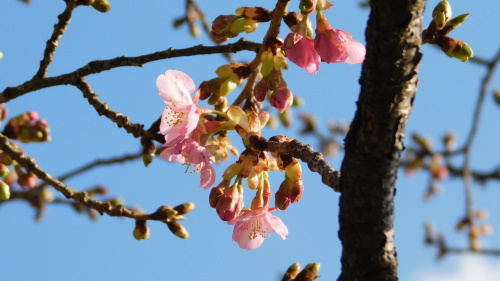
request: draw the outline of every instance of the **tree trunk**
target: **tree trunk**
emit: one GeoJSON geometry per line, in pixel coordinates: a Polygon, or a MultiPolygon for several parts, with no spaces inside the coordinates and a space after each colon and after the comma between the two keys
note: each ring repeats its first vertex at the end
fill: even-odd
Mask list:
{"type": "Polygon", "coordinates": [[[420,50],[421,40],[421,22],[425,2],[421,0],[371,0],[371,12],[366,30],[367,44],[367,53],[360,80],[361,91],[357,105],[357,110],[345,140],[345,155],[341,169],[341,188],[339,220],[340,224],[339,237],[343,246],[342,259],[342,272],[338,280],[398,280],[396,251],[394,243],[394,208],[395,184],[399,162],[403,146],[404,131],[416,92],[418,79],[417,72],[421,56],[420,50]]]}

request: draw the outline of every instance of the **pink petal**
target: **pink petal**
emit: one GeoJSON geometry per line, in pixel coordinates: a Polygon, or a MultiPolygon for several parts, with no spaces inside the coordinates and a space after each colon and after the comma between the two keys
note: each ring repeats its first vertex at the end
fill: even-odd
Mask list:
{"type": "Polygon", "coordinates": [[[195,88],[194,83],[191,78],[184,73],[179,71],[173,70],[167,70],[164,75],[159,75],[156,82],[160,95],[165,102],[174,102],[177,104],[182,104],[186,105],[193,104],[190,94],[195,88]]]}
{"type": "Polygon", "coordinates": [[[346,44],[346,48],[348,51],[349,55],[345,61],[346,63],[353,64],[359,63],[363,62],[365,58],[366,50],[364,46],[359,42],[355,40],[351,39],[346,44]]]}

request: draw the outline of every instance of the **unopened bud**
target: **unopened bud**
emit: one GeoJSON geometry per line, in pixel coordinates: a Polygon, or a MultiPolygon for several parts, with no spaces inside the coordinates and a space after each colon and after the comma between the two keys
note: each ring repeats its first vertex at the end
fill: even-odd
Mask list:
{"type": "Polygon", "coordinates": [[[275,90],[271,95],[270,102],[272,106],[278,109],[280,113],[284,112],[293,102],[293,95],[289,88],[287,86],[283,86],[275,90]]]}
{"type": "Polygon", "coordinates": [[[437,4],[432,13],[432,16],[435,21],[437,19],[435,18],[440,18],[439,21],[443,21],[443,24],[451,18],[452,14],[451,7],[450,3],[446,0],[442,0],[437,4]]]}
{"type": "Polygon", "coordinates": [[[10,171],[8,167],[5,164],[1,163],[0,164],[0,177],[4,177],[8,175],[10,171]]]}
{"type": "Polygon", "coordinates": [[[167,222],[167,225],[170,231],[175,235],[180,238],[185,239],[189,238],[189,235],[186,229],[178,222],[174,220],[174,221],[167,222]]]}
{"type": "Polygon", "coordinates": [[[8,200],[10,197],[10,187],[5,182],[0,180],[0,200],[8,200]]]}
{"type": "Polygon", "coordinates": [[[311,281],[321,277],[316,274],[319,272],[320,268],[320,263],[308,263],[305,268],[296,276],[295,280],[298,280],[311,281]]]}
{"type": "Polygon", "coordinates": [[[294,263],[288,268],[282,279],[282,281],[292,281],[297,275],[300,272],[301,268],[299,263],[294,263]]]}
{"type": "Polygon", "coordinates": [[[146,225],[146,221],[144,220],[136,220],[135,227],[133,231],[133,235],[136,240],[141,240],[148,239],[150,236],[150,230],[148,226],[146,225]]]}
{"type": "Polygon", "coordinates": [[[471,13],[467,13],[456,17],[452,19],[447,22],[439,33],[441,35],[445,35],[449,33],[453,30],[461,25],[467,18],[470,14],[471,13]]]}
{"type": "Polygon", "coordinates": [[[314,12],[316,8],[317,0],[301,0],[299,6],[299,8],[303,14],[310,14],[314,12]]]}
{"type": "Polygon", "coordinates": [[[92,7],[98,11],[103,13],[108,12],[110,11],[111,7],[110,3],[106,0],[95,0],[95,1],[92,5],[92,7]]]}
{"type": "Polygon", "coordinates": [[[194,210],[195,206],[195,204],[191,202],[189,202],[187,203],[181,204],[173,208],[177,213],[179,215],[183,215],[189,213],[194,210]]]}
{"type": "Polygon", "coordinates": [[[143,138],[141,139],[142,153],[143,163],[145,167],[147,167],[152,163],[155,156],[156,148],[155,144],[154,143],[151,139],[143,138]]]}

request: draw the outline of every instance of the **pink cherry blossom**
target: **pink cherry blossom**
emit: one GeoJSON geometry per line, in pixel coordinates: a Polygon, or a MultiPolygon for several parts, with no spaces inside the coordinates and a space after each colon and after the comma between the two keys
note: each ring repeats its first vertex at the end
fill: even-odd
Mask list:
{"type": "Polygon", "coordinates": [[[289,33],[284,42],[284,46],[286,54],[290,61],[294,62],[298,66],[304,68],[310,74],[315,74],[319,69],[321,61],[320,57],[315,49],[314,44],[314,39],[308,36],[302,35],[297,32],[289,33]]]}
{"type": "Polygon", "coordinates": [[[359,42],[353,39],[351,34],[339,29],[333,29],[328,21],[324,17],[317,20],[317,25],[315,43],[315,48],[322,60],[328,63],[344,62],[352,64],[363,62],[366,52],[365,47],[359,42]]]}
{"type": "Polygon", "coordinates": [[[194,102],[190,95],[196,89],[192,79],[186,74],[180,71],[174,70],[168,70],[158,77],[156,82],[160,95],[167,105],[163,112],[160,127],[160,131],[165,137],[166,144],[169,145],[175,144],[186,138],[196,127],[200,116],[195,103],[197,99],[194,102]]]}
{"type": "MultiPolygon", "coordinates": [[[[173,146],[169,146],[160,153],[160,158],[173,162],[179,162],[185,165],[192,165],[195,172],[200,172],[201,176],[200,187],[207,189],[212,186],[215,181],[216,177],[215,169],[213,168],[211,156],[209,156],[207,150],[204,146],[200,146],[197,142],[191,139],[182,139],[173,146]]],[[[167,144],[163,145],[167,147],[167,144]]]]}
{"type": "Polygon", "coordinates": [[[228,222],[229,225],[234,225],[234,229],[232,237],[233,241],[237,242],[240,248],[250,250],[258,248],[263,243],[269,232],[275,232],[285,240],[288,233],[288,229],[284,224],[281,219],[271,214],[267,207],[258,207],[260,208],[253,209],[240,216],[239,216],[228,222]]]}

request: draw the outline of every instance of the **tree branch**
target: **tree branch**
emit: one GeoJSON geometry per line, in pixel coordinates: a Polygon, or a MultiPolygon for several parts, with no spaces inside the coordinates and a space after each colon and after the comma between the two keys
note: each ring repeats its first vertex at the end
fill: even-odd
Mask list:
{"type": "Polygon", "coordinates": [[[46,43],[46,47],[44,51],[43,59],[41,60],[39,69],[35,75],[36,78],[42,78],[46,77],[48,67],[52,61],[55,51],[58,46],[58,42],[64,33],[71,20],[73,10],[74,10],[77,5],[75,0],[66,1],[66,7],[63,13],[58,16],[59,21],[54,27],[52,35],[46,43]]]}
{"type": "Polygon", "coordinates": [[[0,149],[9,155],[14,160],[18,162],[21,166],[34,173],[37,177],[53,187],[67,198],[71,198],[87,207],[95,210],[101,214],[105,213],[111,216],[127,217],[136,219],[137,220],[157,220],[162,221],[168,218],[167,216],[162,216],[162,214],[157,212],[149,214],[140,212],[135,210],[128,209],[121,205],[117,206],[114,206],[110,203],[92,199],[87,192],[80,192],[66,185],[40,168],[34,159],[26,156],[22,153],[18,151],[9,144],[9,139],[2,134],[0,134],[0,149]]]}
{"type": "Polygon", "coordinates": [[[107,103],[100,101],[97,93],[93,92],[90,85],[83,79],[85,78],[81,78],[73,83],[82,92],[84,97],[88,100],[89,104],[93,106],[99,115],[103,115],[105,116],[115,123],[116,123],[119,128],[125,128],[126,131],[134,136],[135,138],[140,137],[153,138],[154,136],[148,131],[144,129],[144,125],[130,122],[129,118],[121,113],[116,112],[110,109],[107,103]]]}
{"type": "Polygon", "coordinates": [[[261,45],[244,39],[231,44],[216,46],[206,46],[200,45],[183,49],[171,49],[135,57],[127,57],[123,56],[108,60],[98,60],[90,62],[86,65],[70,73],[64,74],[59,76],[46,78],[42,77],[36,77],[18,86],[12,87],[7,87],[0,95],[0,103],[4,103],[30,92],[53,86],[73,84],[79,79],[88,75],[95,74],[115,68],[127,66],[135,66],[140,67],[149,62],[178,57],[232,52],[233,53],[248,50],[257,52],[261,45]]]}

